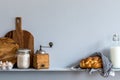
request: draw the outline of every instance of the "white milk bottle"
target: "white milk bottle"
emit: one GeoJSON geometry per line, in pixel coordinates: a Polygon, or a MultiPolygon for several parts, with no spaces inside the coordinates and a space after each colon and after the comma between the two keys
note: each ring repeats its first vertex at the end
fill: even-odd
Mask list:
{"type": "Polygon", "coordinates": [[[114,34],[113,37],[113,45],[111,46],[110,53],[110,59],[113,65],[113,68],[120,68],[120,50],[119,39],[119,35],[118,34],[114,34]]]}

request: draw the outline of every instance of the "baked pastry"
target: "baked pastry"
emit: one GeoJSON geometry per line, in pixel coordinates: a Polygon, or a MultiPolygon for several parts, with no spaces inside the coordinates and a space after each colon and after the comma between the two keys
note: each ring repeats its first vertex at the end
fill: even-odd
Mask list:
{"type": "Polygon", "coordinates": [[[94,57],[89,57],[85,59],[82,59],[80,62],[80,68],[96,68],[94,69],[98,68],[102,68],[102,61],[101,57],[97,56],[92,56],[94,57]]]}
{"type": "Polygon", "coordinates": [[[15,41],[9,38],[0,38],[0,61],[4,61],[2,62],[8,61],[12,62],[14,65],[17,61],[16,54],[17,49],[18,51],[19,46],[15,41]]]}

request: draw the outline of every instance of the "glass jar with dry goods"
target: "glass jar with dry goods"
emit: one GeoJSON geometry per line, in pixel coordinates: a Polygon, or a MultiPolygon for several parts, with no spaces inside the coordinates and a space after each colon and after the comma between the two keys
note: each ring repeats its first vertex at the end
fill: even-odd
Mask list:
{"type": "Polygon", "coordinates": [[[29,68],[30,64],[30,50],[28,49],[19,49],[17,53],[17,67],[23,69],[29,68]]]}

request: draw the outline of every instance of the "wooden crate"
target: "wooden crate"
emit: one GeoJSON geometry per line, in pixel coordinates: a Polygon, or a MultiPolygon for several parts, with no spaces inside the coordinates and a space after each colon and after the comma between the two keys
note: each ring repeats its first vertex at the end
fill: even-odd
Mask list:
{"type": "Polygon", "coordinates": [[[49,55],[47,54],[34,54],[33,61],[33,67],[37,69],[48,69],[49,67],[49,55]]]}

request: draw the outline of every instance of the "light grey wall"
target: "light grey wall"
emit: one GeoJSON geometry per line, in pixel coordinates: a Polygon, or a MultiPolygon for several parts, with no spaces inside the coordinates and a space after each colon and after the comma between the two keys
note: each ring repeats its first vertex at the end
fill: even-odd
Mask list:
{"type": "MultiPolygon", "coordinates": [[[[109,53],[109,49],[111,45],[111,39],[113,34],[116,33],[120,34],[120,0],[0,0],[0,35],[1,37],[5,35],[5,33],[13,29],[15,29],[14,19],[17,15],[23,17],[23,29],[25,29],[29,31],[34,35],[35,41],[35,50],[39,49],[39,44],[46,45],[50,41],[54,41],[54,47],[51,49],[46,49],[46,51],[48,51],[50,55],[50,67],[53,68],[55,67],[60,68],[66,67],[79,60],[97,51],[103,52],[106,55],[110,54],[109,53]]],[[[113,80],[117,80],[120,78],[119,76],[119,72],[116,73],[116,77],[110,77],[107,79],[102,77],[98,74],[88,75],[87,73],[83,72],[31,72],[0,72],[0,80],[8,80],[6,79],[13,80],[63,80],[113,80]]]]}

